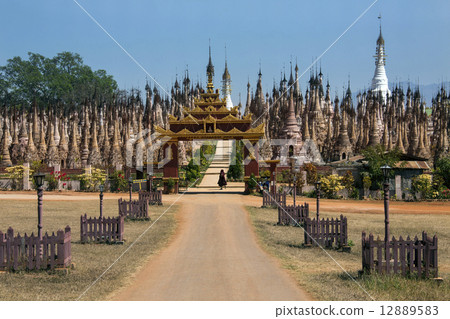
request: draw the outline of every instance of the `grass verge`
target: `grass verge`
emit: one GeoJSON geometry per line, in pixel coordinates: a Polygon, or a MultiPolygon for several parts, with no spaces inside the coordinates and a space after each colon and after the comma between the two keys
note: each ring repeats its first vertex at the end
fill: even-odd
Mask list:
{"type": "MultiPolygon", "coordinates": [[[[404,237],[418,235],[424,230],[430,235],[438,234],[439,244],[439,276],[445,280],[439,286],[434,280],[425,280],[409,279],[396,276],[366,275],[358,278],[358,272],[361,268],[361,234],[363,230],[370,232],[381,237],[384,232],[384,217],[379,214],[347,214],[348,222],[349,238],[355,244],[350,254],[328,249],[325,252],[319,248],[306,248],[302,246],[304,233],[301,227],[277,226],[277,209],[247,207],[254,228],[261,245],[267,252],[279,259],[283,267],[287,269],[299,285],[305,289],[315,298],[319,300],[371,300],[370,295],[376,300],[450,300],[450,235],[447,228],[450,223],[450,215],[394,215],[390,215],[391,234],[398,238],[400,234],[404,237]],[[338,262],[344,270],[339,267],[338,262]]],[[[338,213],[321,212],[321,217],[338,217],[338,213]]]]}
{"type": "MultiPolygon", "coordinates": [[[[35,271],[31,272],[22,271],[15,273],[6,272],[0,275],[0,300],[75,300],[154,222],[169,206],[150,206],[149,213],[152,221],[126,221],[124,235],[125,241],[124,245],[92,244],[80,244],[80,216],[85,213],[96,217],[99,213],[99,202],[95,200],[65,201],[46,201],[44,196],[43,231],[55,231],[69,225],[72,230],[72,259],[76,266],[68,275],[35,271]]],[[[175,230],[176,226],[175,212],[177,208],[174,204],[141,238],[83,297],[82,300],[103,300],[130,282],[132,275],[165,245],[175,230]]],[[[13,227],[15,234],[36,232],[37,226],[37,201],[25,200],[2,200],[0,215],[0,228],[4,233],[9,226],[13,227]]],[[[117,199],[104,200],[104,216],[118,216],[117,199]]]]}

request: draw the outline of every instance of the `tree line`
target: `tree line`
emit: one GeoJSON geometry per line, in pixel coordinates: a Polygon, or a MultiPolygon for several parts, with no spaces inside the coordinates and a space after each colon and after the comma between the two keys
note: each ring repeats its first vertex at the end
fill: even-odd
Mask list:
{"type": "Polygon", "coordinates": [[[89,66],[84,64],[82,57],[78,53],[62,52],[52,58],[48,58],[40,54],[29,52],[26,60],[18,56],[8,59],[6,65],[0,67],[0,106],[28,106],[35,101],[41,106],[55,105],[66,107],[78,105],[88,99],[100,103],[105,101],[111,102],[118,90],[118,86],[112,75],[108,75],[106,71],[101,69],[95,71],[89,66]]]}

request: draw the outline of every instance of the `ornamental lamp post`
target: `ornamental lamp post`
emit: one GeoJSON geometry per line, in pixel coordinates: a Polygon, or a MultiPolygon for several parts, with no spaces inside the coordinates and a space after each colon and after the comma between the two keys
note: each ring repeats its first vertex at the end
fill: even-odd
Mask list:
{"type": "Polygon", "coordinates": [[[129,186],[129,193],[130,203],[132,199],[132,188],[133,180],[131,176],[130,176],[128,180],[129,186]]]}
{"type": "Polygon", "coordinates": [[[384,178],[384,203],[385,223],[385,243],[387,244],[389,241],[389,235],[390,237],[389,230],[389,174],[391,167],[390,168],[387,164],[381,167],[381,168],[384,178]]]}
{"type": "Polygon", "coordinates": [[[43,186],[44,182],[45,174],[40,172],[33,175],[34,180],[36,187],[37,185],[38,206],[38,237],[41,242],[42,239],[42,230],[43,226],[42,225],[43,205],[43,186]]]}
{"type": "Polygon", "coordinates": [[[100,196],[100,218],[104,217],[103,216],[103,196],[104,186],[103,184],[99,186],[100,193],[99,198],[100,196]]]}
{"type": "Polygon", "coordinates": [[[153,186],[153,174],[152,176],[149,172],[147,175],[147,190],[149,193],[152,192],[153,186]]]}
{"type": "Polygon", "coordinates": [[[319,180],[315,182],[316,190],[316,199],[317,197],[316,204],[316,214],[317,222],[319,219],[319,214],[320,204],[321,186],[321,181],[319,180]]]}

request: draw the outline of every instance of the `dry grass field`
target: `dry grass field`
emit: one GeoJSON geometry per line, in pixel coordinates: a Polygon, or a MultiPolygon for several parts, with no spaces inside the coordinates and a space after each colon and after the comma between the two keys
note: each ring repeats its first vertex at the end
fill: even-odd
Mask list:
{"type": "MultiPolygon", "coordinates": [[[[433,280],[408,279],[397,276],[366,275],[358,278],[358,272],[361,268],[361,234],[363,230],[378,235],[382,238],[384,234],[384,215],[371,213],[349,213],[344,210],[341,212],[348,217],[349,238],[354,244],[350,253],[346,253],[328,249],[324,251],[319,248],[306,248],[302,246],[304,235],[301,227],[277,226],[277,210],[247,206],[250,218],[262,247],[271,254],[279,259],[283,267],[289,270],[294,279],[315,298],[319,300],[386,300],[450,300],[450,215],[414,214],[390,214],[391,234],[398,238],[401,234],[404,238],[408,235],[412,236],[420,235],[424,229],[430,235],[438,234],[439,256],[439,276],[445,280],[439,285],[433,280]],[[356,280],[351,279],[347,273],[356,280]]],[[[322,209],[321,217],[339,217],[340,212],[328,212],[322,209]]],[[[310,205],[310,209],[315,215],[315,205],[310,205]]],[[[379,207],[382,211],[382,201],[379,207]]]]}
{"type": "MultiPolygon", "coordinates": [[[[170,205],[150,206],[149,211],[152,221],[126,221],[124,236],[126,242],[122,245],[94,244],[80,244],[80,215],[85,213],[96,217],[99,213],[99,200],[58,201],[46,201],[44,196],[43,231],[55,231],[69,225],[72,229],[72,257],[75,267],[68,275],[58,273],[50,274],[46,272],[32,272],[4,273],[0,274],[0,300],[75,300],[149,227],[170,205]]],[[[80,300],[103,300],[128,283],[133,273],[166,244],[176,227],[175,211],[178,207],[174,206],[155,223],[101,279],[83,296],[80,300]]],[[[0,228],[4,233],[10,225],[17,232],[30,234],[37,231],[37,200],[14,200],[2,199],[0,209],[0,228]]],[[[117,199],[106,199],[104,203],[104,216],[118,216],[117,199]]]]}

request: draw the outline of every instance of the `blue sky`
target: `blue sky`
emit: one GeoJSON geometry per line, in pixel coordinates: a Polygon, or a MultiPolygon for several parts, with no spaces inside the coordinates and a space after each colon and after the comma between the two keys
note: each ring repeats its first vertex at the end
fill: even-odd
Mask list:
{"type": "MultiPolygon", "coordinates": [[[[188,1],[100,0],[77,0],[166,90],[177,76],[181,79],[188,64],[191,79],[204,81],[208,56],[208,40],[211,39],[212,55],[216,73],[215,86],[219,85],[223,71],[226,45],[229,71],[232,79],[232,101],[237,104],[240,91],[245,105],[247,79],[255,89],[260,62],[263,76],[263,88],[266,92],[272,89],[274,77],[278,85],[283,67],[289,77],[290,61],[297,61],[301,74],[373,1],[358,0],[278,1],[217,1],[195,0],[188,1]]],[[[324,77],[329,78],[333,97],[337,91],[340,96],[350,76],[352,92],[369,86],[373,75],[375,46],[379,30],[378,14],[382,14],[382,24],[388,58],[386,68],[389,82],[410,80],[413,85],[434,83],[449,79],[450,61],[450,46],[448,42],[450,31],[450,2],[446,0],[425,1],[407,0],[379,0],[320,60],[324,77]]],[[[4,65],[8,59],[17,56],[26,57],[29,50],[50,57],[61,51],[78,52],[87,64],[96,69],[104,69],[114,76],[121,88],[144,88],[146,75],[72,0],[10,1],[2,0],[0,4],[2,15],[0,22],[0,64],[4,65]]],[[[308,71],[299,82],[304,92],[309,75],[308,71]]]]}

